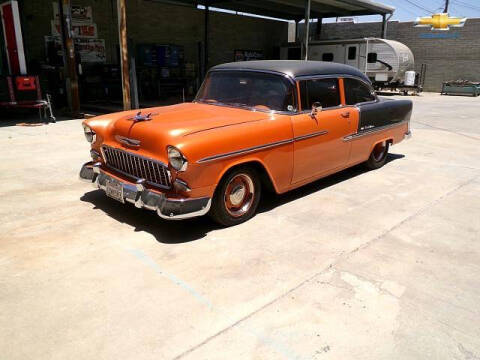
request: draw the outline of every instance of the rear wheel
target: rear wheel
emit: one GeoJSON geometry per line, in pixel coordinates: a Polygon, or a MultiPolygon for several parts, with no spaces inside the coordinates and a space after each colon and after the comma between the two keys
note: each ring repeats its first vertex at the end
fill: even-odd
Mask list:
{"type": "Polygon", "coordinates": [[[367,167],[372,170],[377,169],[381,167],[385,164],[388,153],[389,147],[389,142],[387,141],[383,141],[377,144],[376,144],[372,151],[369,158],[366,163],[367,167]]]}
{"type": "Polygon", "coordinates": [[[212,201],[212,207],[209,215],[218,223],[225,226],[231,226],[239,224],[248,220],[254,215],[260,199],[261,191],[261,183],[255,170],[247,167],[240,167],[226,174],[218,186],[212,201]]]}

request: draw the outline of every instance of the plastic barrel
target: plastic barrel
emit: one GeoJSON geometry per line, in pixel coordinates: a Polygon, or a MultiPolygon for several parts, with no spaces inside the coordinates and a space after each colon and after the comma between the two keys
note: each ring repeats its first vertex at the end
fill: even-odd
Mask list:
{"type": "Polygon", "coordinates": [[[414,86],[415,84],[415,79],[416,75],[415,71],[406,71],[405,74],[405,78],[404,85],[407,86],[414,86]]]}

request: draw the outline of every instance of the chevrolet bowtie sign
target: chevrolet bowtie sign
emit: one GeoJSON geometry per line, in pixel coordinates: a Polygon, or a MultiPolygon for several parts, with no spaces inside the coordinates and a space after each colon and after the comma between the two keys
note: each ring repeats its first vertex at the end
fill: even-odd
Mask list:
{"type": "Polygon", "coordinates": [[[435,14],[430,17],[425,17],[417,18],[415,25],[418,27],[429,27],[433,30],[448,30],[452,27],[463,27],[466,21],[466,18],[451,17],[446,13],[442,13],[438,14],[435,14]]]}

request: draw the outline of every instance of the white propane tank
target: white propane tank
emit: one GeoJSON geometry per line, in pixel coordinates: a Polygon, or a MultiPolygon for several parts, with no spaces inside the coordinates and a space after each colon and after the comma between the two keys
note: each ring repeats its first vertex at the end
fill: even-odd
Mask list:
{"type": "Polygon", "coordinates": [[[405,78],[404,85],[407,86],[414,86],[415,84],[415,79],[416,75],[415,71],[406,71],[405,74],[405,78]]]}

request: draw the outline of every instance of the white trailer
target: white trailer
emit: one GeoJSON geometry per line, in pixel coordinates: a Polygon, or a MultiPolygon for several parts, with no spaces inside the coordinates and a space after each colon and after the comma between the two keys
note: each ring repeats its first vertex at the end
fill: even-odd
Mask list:
{"type": "MultiPolygon", "coordinates": [[[[377,38],[365,38],[361,39],[340,40],[318,41],[311,41],[309,44],[309,50],[308,59],[313,60],[328,61],[346,64],[357,68],[366,74],[377,88],[403,88],[418,87],[418,80],[416,85],[408,81],[412,77],[412,73],[415,69],[414,58],[412,51],[405,45],[396,41],[377,38]]],[[[280,59],[294,59],[300,55],[300,49],[298,44],[280,48],[280,59]]]]}

